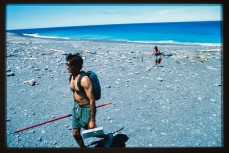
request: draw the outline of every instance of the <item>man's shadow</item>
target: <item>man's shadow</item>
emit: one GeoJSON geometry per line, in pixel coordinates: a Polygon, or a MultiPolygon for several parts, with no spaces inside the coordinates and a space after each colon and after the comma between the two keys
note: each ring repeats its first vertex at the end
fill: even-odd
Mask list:
{"type": "MultiPolygon", "coordinates": [[[[110,147],[126,147],[126,144],[124,144],[128,141],[129,137],[128,139],[127,135],[123,134],[118,134],[114,136],[113,139],[113,140],[110,147]]],[[[89,145],[88,146],[96,145],[94,146],[95,148],[104,147],[104,143],[105,143],[103,139],[98,141],[93,142],[89,145]]]]}

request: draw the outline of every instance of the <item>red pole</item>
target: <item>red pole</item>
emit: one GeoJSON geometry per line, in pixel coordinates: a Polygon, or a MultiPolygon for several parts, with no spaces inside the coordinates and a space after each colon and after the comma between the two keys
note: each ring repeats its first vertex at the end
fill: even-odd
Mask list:
{"type": "Polygon", "coordinates": [[[43,125],[44,124],[45,124],[56,121],[57,120],[58,120],[69,117],[72,115],[70,114],[60,117],[50,120],[48,120],[48,121],[37,124],[24,128],[17,130],[14,132],[16,133],[26,130],[32,128],[43,125]]]}
{"type": "Polygon", "coordinates": [[[110,102],[109,102],[96,106],[96,108],[102,107],[108,105],[112,103],[110,102]]]}
{"type": "MultiPolygon", "coordinates": [[[[69,115],[60,116],[62,117],[55,118],[51,120],[50,120],[37,124],[24,128],[20,129],[15,131],[14,133],[18,133],[25,130],[39,126],[52,122],[56,121],[57,120],[58,120],[72,116],[72,114],[67,114],[69,115]]],[[[112,103],[110,102],[96,106],[96,108],[102,107],[108,105],[112,103]]]]}

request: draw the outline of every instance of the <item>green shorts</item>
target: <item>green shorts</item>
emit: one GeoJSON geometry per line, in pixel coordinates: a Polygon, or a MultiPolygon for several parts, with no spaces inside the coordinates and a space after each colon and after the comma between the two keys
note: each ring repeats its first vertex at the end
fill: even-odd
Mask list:
{"type": "MultiPolygon", "coordinates": [[[[85,129],[88,129],[88,125],[90,120],[90,105],[82,106],[80,106],[76,104],[74,104],[74,106],[72,110],[72,126],[73,130],[81,127],[85,129]]],[[[74,103],[76,103],[75,101],[74,103]]]]}

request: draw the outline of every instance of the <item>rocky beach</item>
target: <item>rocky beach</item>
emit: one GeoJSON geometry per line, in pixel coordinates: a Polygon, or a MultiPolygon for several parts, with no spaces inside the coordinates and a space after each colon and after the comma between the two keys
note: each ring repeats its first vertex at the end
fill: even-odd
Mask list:
{"type": "MultiPolygon", "coordinates": [[[[6,127],[6,146],[9,148],[79,148],[72,136],[71,117],[63,119],[17,133],[12,132],[20,129],[65,115],[70,114],[73,104],[72,92],[69,87],[69,76],[65,64],[65,58],[66,54],[79,52],[82,56],[84,60],[83,71],[92,70],[96,72],[99,78],[102,89],[102,96],[100,100],[96,101],[96,106],[108,102],[113,104],[98,108],[96,117],[97,121],[97,127],[103,127],[105,133],[110,133],[114,132],[114,140],[111,147],[121,147],[132,148],[139,147],[143,148],[166,147],[223,147],[223,135],[222,62],[222,47],[216,46],[187,45],[169,44],[153,44],[118,42],[86,41],[35,38],[22,36],[11,33],[6,33],[6,115],[5,121],[6,127]],[[155,45],[166,55],[158,68],[154,67],[154,58],[149,59],[155,45]]],[[[84,143],[90,147],[101,147],[102,141],[97,138],[87,138],[84,143]]]]}

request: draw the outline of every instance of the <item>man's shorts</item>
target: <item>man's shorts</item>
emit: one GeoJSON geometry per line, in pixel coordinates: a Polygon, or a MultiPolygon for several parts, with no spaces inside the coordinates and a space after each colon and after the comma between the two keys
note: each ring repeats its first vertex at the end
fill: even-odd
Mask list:
{"type": "Polygon", "coordinates": [[[159,60],[160,56],[161,55],[155,55],[155,60],[159,60]]]}
{"type": "MultiPolygon", "coordinates": [[[[80,106],[76,104],[74,104],[74,106],[72,110],[72,128],[74,129],[82,127],[82,128],[87,129],[88,129],[88,125],[90,120],[90,105],[82,106],[80,106]]],[[[74,103],[76,103],[75,101],[74,103]]]]}

